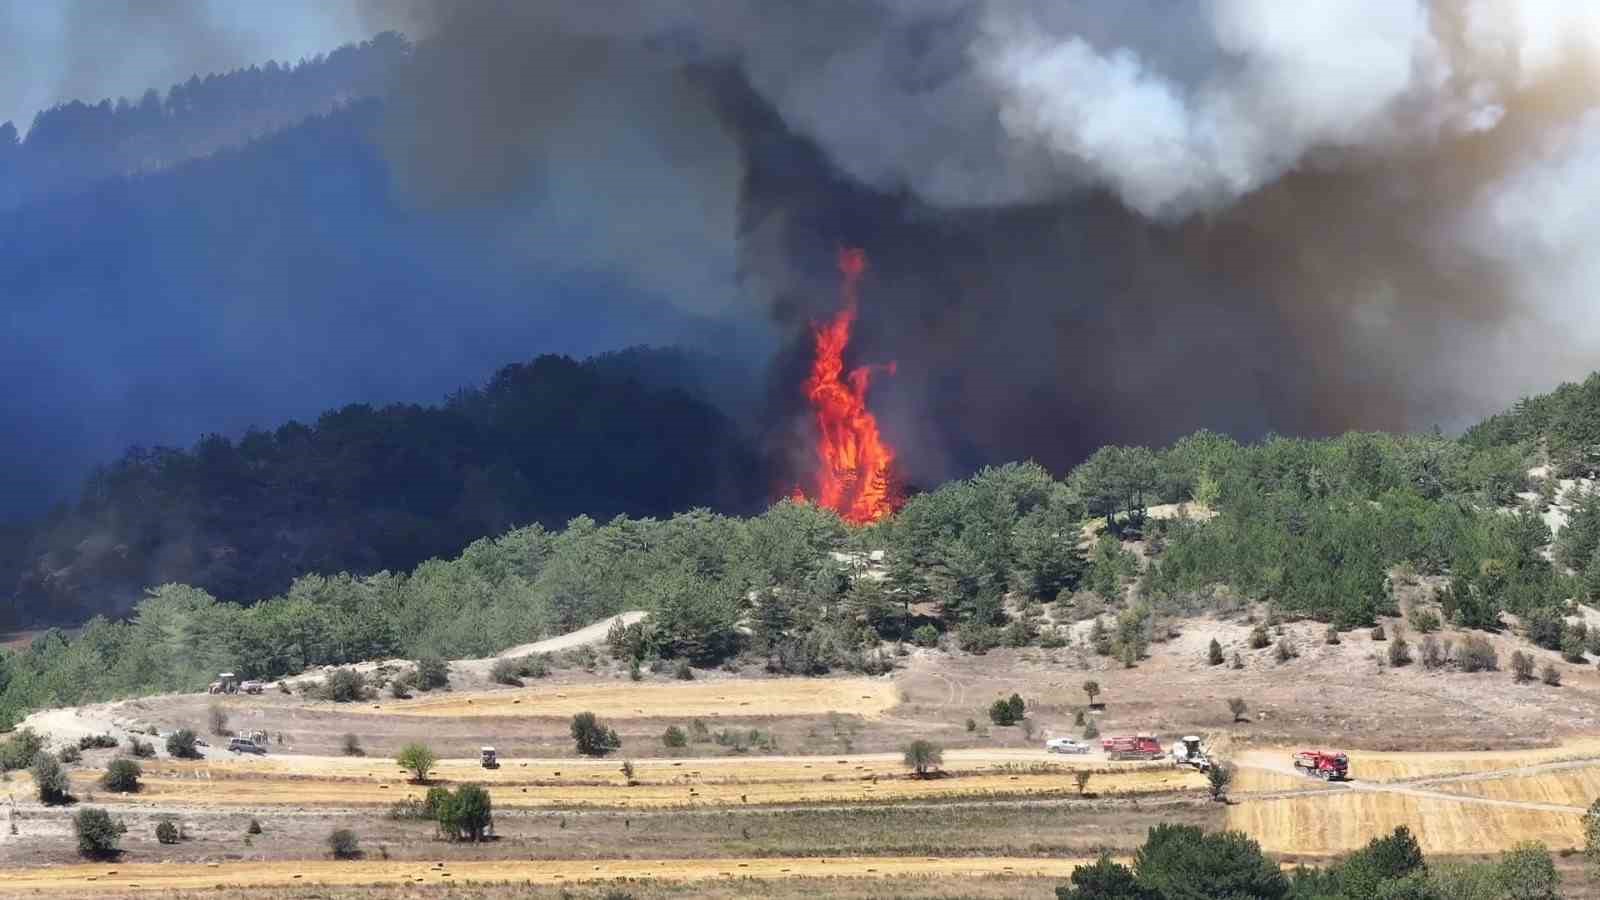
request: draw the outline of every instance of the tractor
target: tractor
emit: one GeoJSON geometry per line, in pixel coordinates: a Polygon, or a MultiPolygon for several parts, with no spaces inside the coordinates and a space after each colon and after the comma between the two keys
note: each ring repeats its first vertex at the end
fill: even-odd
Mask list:
{"type": "Polygon", "coordinates": [[[1178,768],[1190,767],[1203,774],[1213,766],[1207,750],[1203,745],[1200,736],[1189,735],[1181,738],[1174,744],[1171,753],[1174,766],[1178,768]]]}

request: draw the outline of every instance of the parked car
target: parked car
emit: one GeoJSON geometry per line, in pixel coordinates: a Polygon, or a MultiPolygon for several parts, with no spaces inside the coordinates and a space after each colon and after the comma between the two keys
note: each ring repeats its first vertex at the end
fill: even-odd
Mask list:
{"type": "Polygon", "coordinates": [[[265,747],[248,738],[235,737],[231,739],[228,744],[228,749],[230,752],[241,753],[266,754],[267,751],[265,747]]]}
{"type": "Polygon", "coordinates": [[[239,685],[239,691],[249,694],[262,694],[265,688],[265,683],[258,680],[246,680],[239,685]]]}
{"type": "Polygon", "coordinates": [[[1046,750],[1054,753],[1075,754],[1081,754],[1090,752],[1090,746],[1086,743],[1070,738],[1063,737],[1051,739],[1046,742],[1046,750]]]}

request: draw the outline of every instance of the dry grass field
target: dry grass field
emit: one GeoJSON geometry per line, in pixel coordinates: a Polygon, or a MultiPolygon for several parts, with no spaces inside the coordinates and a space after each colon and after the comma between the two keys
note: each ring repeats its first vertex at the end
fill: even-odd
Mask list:
{"type": "Polygon", "coordinates": [[[1588,807],[1600,794],[1600,763],[1567,768],[1558,768],[1525,774],[1456,781],[1434,785],[1435,789],[1446,793],[1500,800],[1527,801],[1566,806],[1581,809],[1588,807]]]}
{"type": "Polygon", "coordinates": [[[1579,815],[1487,806],[1390,792],[1338,790],[1307,796],[1280,799],[1243,800],[1228,808],[1227,827],[1252,835],[1268,852],[1298,856],[1327,856],[1349,852],[1403,824],[1408,827],[1428,854],[1469,855],[1491,853],[1523,841],[1542,841],[1555,850],[1580,845],[1579,815]]]}
{"type": "Polygon", "coordinates": [[[363,712],[377,712],[391,715],[453,718],[492,716],[532,717],[537,716],[569,717],[584,710],[615,719],[642,718],[823,715],[829,713],[871,715],[884,712],[898,703],[897,687],[887,679],[829,678],[808,680],[790,679],[632,684],[628,683],[551,688],[542,686],[482,692],[465,692],[408,700],[390,700],[354,708],[363,712]]]}

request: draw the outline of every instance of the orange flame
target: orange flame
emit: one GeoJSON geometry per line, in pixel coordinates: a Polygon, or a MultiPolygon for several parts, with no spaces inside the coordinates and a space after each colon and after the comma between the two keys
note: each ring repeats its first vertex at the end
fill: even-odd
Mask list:
{"type": "MultiPolygon", "coordinates": [[[[845,373],[843,359],[857,315],[859,281],[867,266],[864,250],[846,248],[839,252],[838,265],[843,278],[842,293],[843,307],[830,322],[815,327],[815,357],[804,389],[815,414],[818,430],[817,502],[837,512],[846,523],[861,525],[878,521],[893,511],[898,504],[889,479],[895,454],[880,434],[876,420],[866,405],[872,367],[862,366],[845,373]]],[[[893,375],[894,364],[883,367],[893,375]]],[[[797,490],[796,499],[804,498],[797,490]]]]}

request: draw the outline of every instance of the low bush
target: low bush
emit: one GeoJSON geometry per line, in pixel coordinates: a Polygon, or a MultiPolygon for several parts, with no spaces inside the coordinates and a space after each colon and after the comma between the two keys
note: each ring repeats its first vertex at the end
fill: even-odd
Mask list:
{"type": "Polygon", "coordinates": [[[1341,644],[1341,639],[1337,627],[1333,625],[1329,625],[1325,633],[1325,644],[1330,645],[1337,645],[1341,644]]]}
{"type": "Polygon", "coordinates": [[[356,757],[365,756],[365,750],[361,745],[358,736],[352,733],[347,733],[342,737],[341,746],[343,755],[356,757]]]}
{"type": "Polygon", "coordinates": [[[1410,612],[1407,617],[1412,627],[1421,634],[1428,634],[1438,630],[1441,626],[1441,621],[1439,615],[1431,609],[1427,609],[1414,607],[1410,612]]]}
{"type": "Polygon", "coordinates": [[[85,735],[78,740],[77,745],[79,750],[102,749],[115,749],[119,744],[118,740],[112,735],[108,733],[95,735],[85,735]]]}
{"type": "Polygon", "coordinates": [[[41,751],[36,757],[30,769],[39,801],[47,805],[59,805],[67,803],[71,800],[67,776],[54,755],[41,751]]]}
{"type": "Polygon", "coordinates": [[[1546,685],[1557,687],[1561,685],[1562,677],[1560,670],[1552,664],[1546,664],[1543,668],[1541,674],[1541,678],[1546,685]]]}
{"type": "Polygon", "coordinates": [[[1390,642],[1387,653],[1389,664],[1393,667],[1402,667],[1412,662],[1412,657],[1408,641],[1403,637],[1398,635],[1390,642]]]}
{"type": "Polygon", "coordinates": [[[490,679],[496,683],[511,686],[522,686],[523,682],[521,678],[521,665],[514,659],[502,658],[495,661],[490,670],[490,679]]]}
{"type": "Polygon", "coordinates": [[[1370,633],[1372,641],[1380,642],[1384,641],[1388,638],[1383,627],[1380,623],[1372,628],[1370,633]]]}
{"type": "Polygon", "coordinates": [[[1463,672],[1498,671],[1498,655],[1490,641],[1485,636],[1473,634],[1463,638],[1456,661],[1463,672]]]}
{"type": "Polygon", "coordinates": [[[675,725],[670,725],[664,731],[662,737],[663,745],[669,748],[682,748],[687,746],[688,742],[688,738],[683,729],[675,725]]]}
{"type": "Polygon", "coordinates": [[[673,676],[677,679],[686,681],[694,679],[694,672],[688,660],[684,659],[679,659],[675,664],[673,676]]]}
{"type": "Polygon", "coordinates": [[[258,819],[252,817],[247,826],[246,833],[250,835],[260,835],[263,831],[262,827],[258,819]]]}
{"type": "Polygon", "coordinates": [[[160,844],[177,844],[180,839],[180,832],[176,823],[170,819],[163,819],[156,824],[155,835],[160,844]]]}
{"type": "Polygon", "coordinates": [[[216,736],[225,736],[229,734],[228,728],[229,718],[226,712],[220,704],[212,703],[208,709],[208,722],[210,733],[216,736]]]}
{"type": "Polygon", "coordinates": [[[1270,645],[1271,638],[1264,624],[1258,624],[1250,633],[1248,644],[1251,649],[1263,649],[1270,645]]]}
{"type": "Polygon", "coordinates": [[[1514,651],[1510,659],[1511,670],[1515,681],[1520,684],[1534,680],[1535,660],[1531,655],[1519,650],[1514,651]]]}
{"type": "Polygon", "coordinates": [[[197,747],[197,737],[191,729],[179,729],[167,737],[166,748],[169,755],[175,758],[184,759],[198,759],[202,756],[197,747]]]}
{"type": "Polygon", "coordinates": [[[327,840],[332,856],[336,859],[347,860],[360,858],[362,854],[357,835],[351,829],[336,829],[329,834],[327,840]]]}
{"type": "Polygon", "coordinates": [[[316,699],[340,703],[363,701],[371,698],[371,692],[363,675],[354,669],[340,668],[329,674],[317,688],[314,694],[316,699]]]}
{"type": "Polygon", "coordinates": [[[82,760],[82,751],[75,745],[70,744],[62,747],[57,753],[57,758],[64,763],[76,763],[82,760]]]}
{"type": "Polygon", "coordinates": [[[129,746],[129,751],[135,758],[151,758],[155,756],[156,751],[154,745],[150,742],[144,741],[133,735],[130,735],[128,740],[129,746]]]}
{"type": "Polygon", "coordinates": [[[615,731],[605,726],[595,717],[594,713],[585,711],[573,716],[570,729],[577,750],[581,755],[597,757],[611,753],[621,746],[621,742],[615,731]]]}
{"type": "Polygon", "coordinates": [[[0,771],[7,771],[25,768],[31,765],[34,759],[45,747],[45,739],[30,728],[26,727],[18,730],[0,743],[0,771]]]}
{"type": "Polygon", "coordinates": [[[938,629],[930,624],[924,624],[913,630],[911,637],[914,643],[925,648],[931,648],[937,646],[940,637],[938,629]]]}
{"type": "Polygon", "coordinates": [[[139,780],[142,775],[142,769],[137,762],[123,757],[111,761],[99,782],[104,789],[118,793],[131,793],[139,791],[141,786],[139,780]]]}

